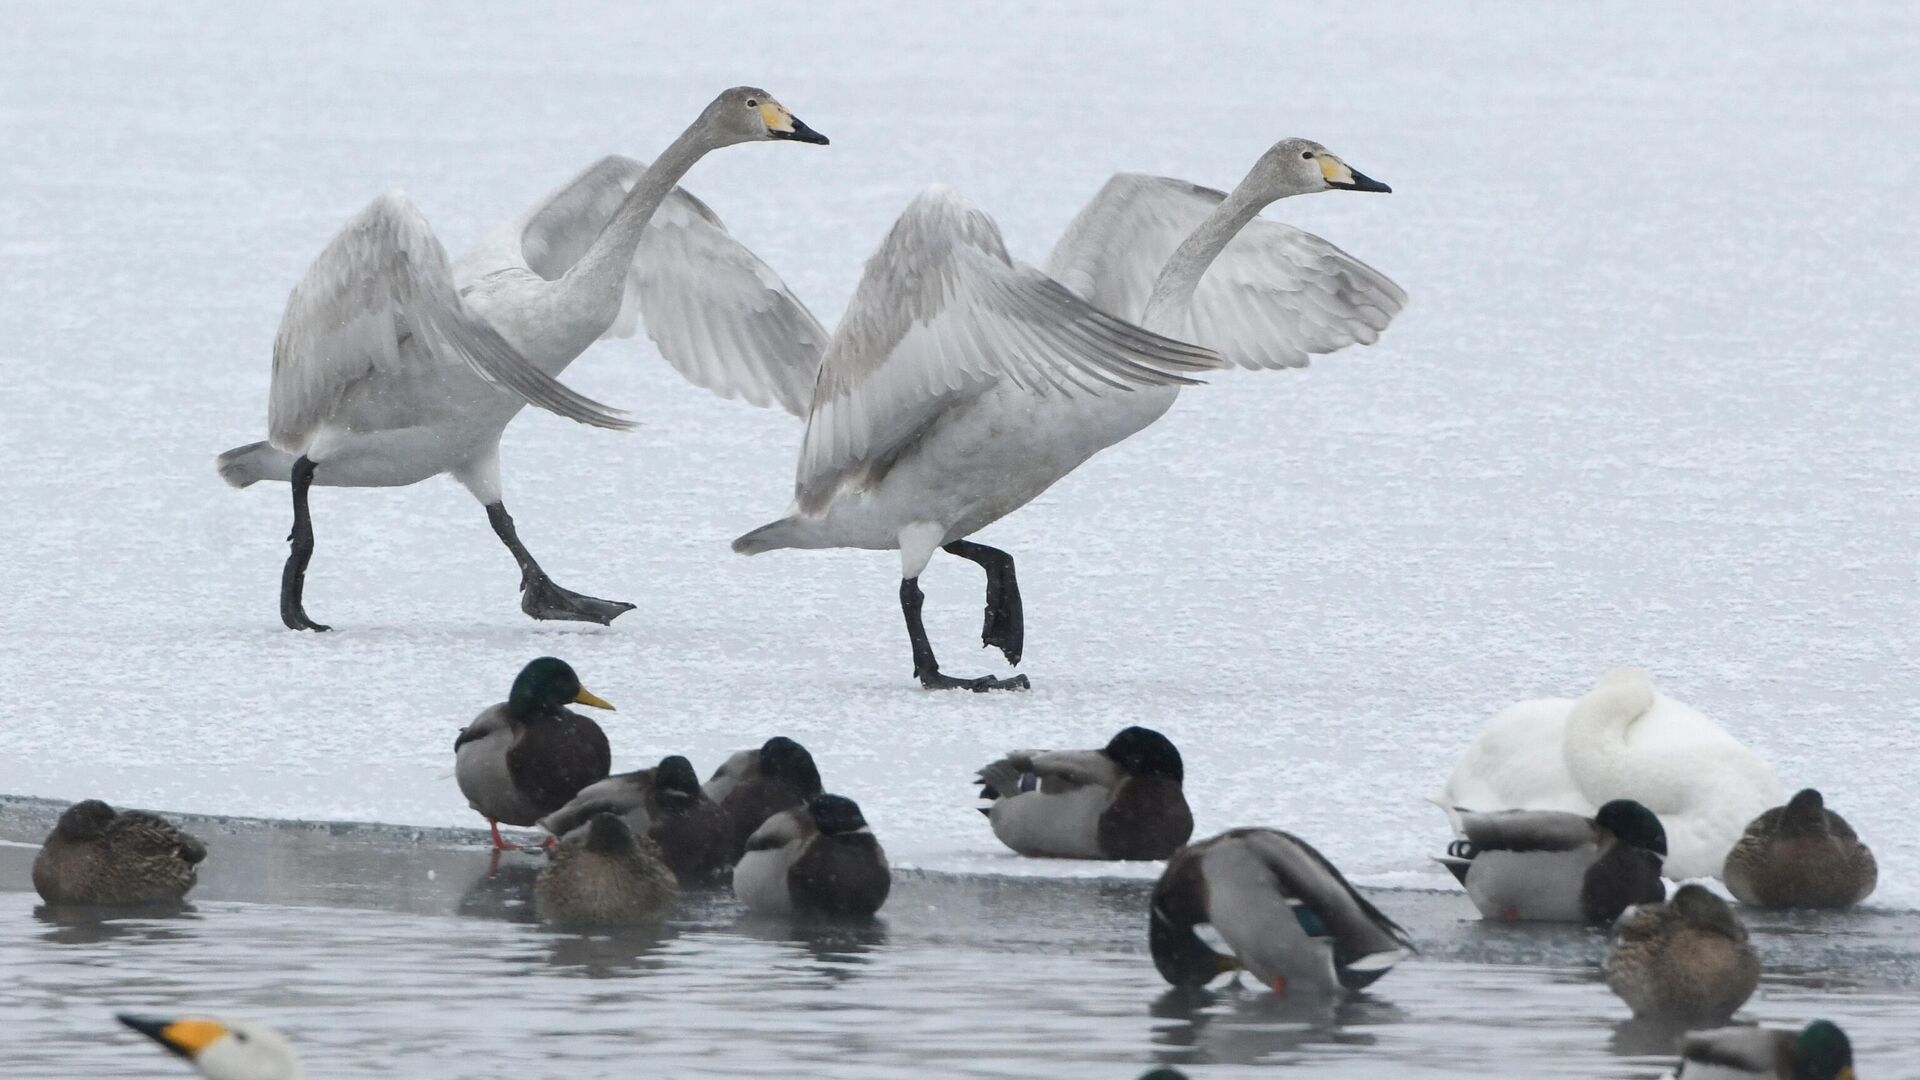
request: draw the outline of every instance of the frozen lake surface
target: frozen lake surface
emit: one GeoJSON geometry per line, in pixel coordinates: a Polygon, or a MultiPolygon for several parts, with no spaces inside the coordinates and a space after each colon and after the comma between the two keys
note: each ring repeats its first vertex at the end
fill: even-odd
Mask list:
{"type": "MultiPolygon", "coordinates": [[[[1314,1077],[1652,1077],[1671,1062],[1672,1033],[1634,1023],[1598,977],[1604,938],[1579,926],[1487,926],[1459,893],[1388,889],[1373,897],[1420,942],[1422,953],[1349,1002],[1288,1003],[1251,989],[1174,993],[1156,975],[1146,951],[1147,882],[902,872],[877,923],[830,926],[746,917],[726,892],[687,893],[661,930],[595,937],[549,931],[529,922],[536,857],[510,854],[491,866],[482,833],[222,821],[189,822],[214,850],[189,913],[173,917],[78,918],[39,910],[25,880],[33,848],[9,841],[40,834],[52,807],[0,801],[0,965],[22,975],[0,989],[11,1075],[61,1077],[157,1071],[154,1047],[111,1022],[112,1011],[165,1012],[208,1008],[268,1019],[297,1039],[312,1074],[328,1077],[439,1077],[656,1076],[1051,1076],[1130,1079],[1153,1063],[1177,1064],[1197,1077],[1253,1074],[1248,1066],[1311,1065],[1314,1077]]],[[[1788,916],[1746,913],[1769,974],[1741,1018],[1784,1026],[1822,1015],[1841,1021],[1873,1075],[1902,1075],[1898,1064],[1920,1058],[1920,966],[1913,915],[1788,916]]]]}
{"type": "MultiPolygon", "coordinates": [[[[933,876],[1112,873],[1014,860],[970,809],[972,769],[1013,746],[1095,746],[1128,722],[1165,730],[1183,749],[1200,830],[1268,823],[1301,833],[1365,883],[1436,887],[1445,823],[1425,802],[1487,715],[1518,698],[1578,692],[1612,665],[1635,662],[1774,761],[1788,787],[1820,786],[1881,856],[1874,918],[1920,909],[1920,833],[1910,813],[1920,668],[1920,381],[1911,271],[1920,258],[1913,131],[1920,127],[1920,14],[1896,3],[1532,8],[1000,5],[935,8],[831,2],[770,19],[724,7],[444,5],[12,5],[0,71],[0,362],[10,376],[0,407],[0,792],[208,813],[453,826],[473,821],[446,772],[454,734],[535,654],[560,654],[620,710],[608,724],[619,769],[684,752],[704,774],[726,753],[784,732],[813,749],[829,787],[858,799],[898,865],[933,876]],[[1028,694],[928,695],[911,682],[891,554],[789,552],[742,560],[726,544],[787,505],[800,425],[688,387],[641,342],[596,346],[566,380],[644,421],[628,436],[523,414],[502,451],[508,502],[529,545],[564,586],[641,605],[610,628],[533,624],[518,612],[514,566],[457,484],[317,492],[308,610],[337,631],[317,638],[281,630],[274,601],[290,512],[282,485],[230,491],[213,475],[216,452],[263,436],[271,341],[288,290],[345,219],[384,189],[407,188],[455,253],[600,154],[654,155],[721,86],[764,84],[834,145],[729,149],[700,164],[686,181],[832,325],[873,245],[917,189],[943,181],[994,213],[1016,254],[1035,261],[1111,172],[1138,169],[1229,187],[1275,138],[1315,137],[1396,193],[1290,199],[1267,213],[1320,233],[1397,279],[1413,302],[1381,342],[1289,373],[1228,373],[980,538],[1015,554],[1026,599],[1028,694]]],[[[306,926],[324,927],[336,1009],[290,1027],[345,1054],[352,1024],[386,1023],[345,993],[358,964],[414,934],[461,942],[441,970],[538,971],[573,995],[600,991],[541,960],[553,942],[528,928],[451,921],[445,909],[358,920],[209,894],[196,920],[131,927],[57,979],[122,977],[98,959],[182,970],[146,942],[214,936],[226,973],[187,987],[241,1004],[278,994],[277,949],[306,926]]],[[[1139,957],[1046,944],[1040,963],[890,911],[889,942],[924,934],[958,950],[944,988],[991,1004],[1011,979],[1037,987],[1020,1016],[1051,1045],[1092,1049],[1105,1029],[1048,1010],[1116,1016],[1128,1061],[1147,1059],[1154,979],[1139,957]]],[[[1602,988],[1426,959],[1382,984],[1382,1000],[1443,1010],[1369,1016],[1381,1045],[1422,1037],[1438,1070],[1446,1020],[1496,1021],[1446,979],[1484,980],[1488,994],[1572,996],[1585,1016],[1613,1015],[1602,988]]],[[[932,640],[952,673],[1004,672],[977,643],[982,578],[973,565],[941,557],[924,578],[932,640]]],[[[800,952],[695,927],[647,955],[689,976],[619,993],[690,993],[723,943],[739,978],[800,952]]],[[[879,949],[848,985],[881,1000],[916,978],[913,954],[879,949]]],[[[963,1069],[983,1028],[959,1014],[927,1054],[963,1069]]],[[[613,1053],[619,1045],[504,1038],[463,1051],[613,1053]]],[[[51,959],[15,896],[7,946],[51,959]]],[[[821,1026],[813,1036],[835,1060],[861,1033],[821,1026]]],[[[474,989],[561,1023],[503,982],[474,989]]],[[[1228,1008],[1208,1036],[1264,1025],[1228,1008]]],[[[492,1007],[445,1021],[498,1031],[492,1007]]]]}

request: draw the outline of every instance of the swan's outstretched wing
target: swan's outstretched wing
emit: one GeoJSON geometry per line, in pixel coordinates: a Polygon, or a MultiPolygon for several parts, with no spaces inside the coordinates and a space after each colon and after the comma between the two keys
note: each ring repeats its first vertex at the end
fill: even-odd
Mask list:
{"type": "MultiPolygon", "coordinates": [[[[620,312],[606,336],[630,337],[641,322],[660,352],[688,381],[728,398],[741,398],[757,406],[778,405],[798,417],[806,414],[819,362],[830,335],[767,265],[731,236],[716,214],[692,194],[676,187],[658,208],[636,251],[620,312]]],[[[548,196],[523,218],[504,246],[490,241],[488,257],[497,262],[523,258],[526,267],[549,281],[563,276],[588,250],[647,168],[640,161],[617,155],[605,157],[548,196]]]]}
{"type": "Polygon", "coordinates": [[[1003,379],[1033,394],[1110,394],[1141,387],[1192,384],[1190,374],[1222,366],[1214,353],[1151,333],[1097,310],[1045,275],[1011,260],[991,219],[958,194],[937,186],[915,198],[866,265],[866,270],[821,364],[798,470],[796,498],[802,512],[819,513],[842,486],[860,486],[880,476],[953,402],[974,396],[1003,379]]]}
{"type": "Polygon", "coordinates": [[[316,260],[289,299],[275,343],[268,430],[273,446],[293,454],[304,450],[316,429],[340,404],[354,384],[369,378],[406,376],[406,366],[427,363],[465,364],[488,382],[558,415],[597,427],[628,428],[634,425],[612,410],[572,390],[529,362],[459,298],[444,250],[419,211],[402,192],[380,196],[347,223],[316,260]]]}
{"type": "MultiPolygon", "coordinates": [[[[1312,353],[1329,353],[1355,343],[1372,344],[1406,303],[1406,294],[1388,278],[1319,237],[1275,221],[1255,218],[1231,240],[1202,278],[1191,304],[1192,339],[1218,351],[1229,363],[1248,368],[1304,367],[1312,353]]],[[[1225,197],[1222,192],[1171,179],[1122,172],[1114,176],[1072,222],[1047,259],[1045,271],[1097,307],[1124,317],[1140,317],[1161,269],[1177,247],[1225,197]]]]}

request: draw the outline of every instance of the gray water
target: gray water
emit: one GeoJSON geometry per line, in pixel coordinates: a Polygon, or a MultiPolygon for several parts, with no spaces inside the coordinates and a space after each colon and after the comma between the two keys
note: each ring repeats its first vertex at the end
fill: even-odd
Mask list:
{"type": "MultiPolygon", "coordinates": [[[[896,1077],[906,1075],[1130,1077],[1153,1063],[1175,1064],[1200,1077],[1244,1074],[1252,1065],[1311,1064],[1319,1076],[1482,1076],[1653,1077],[1670,1062],[1671,1033],[1635,1025],[1597,977],[1602,936],[1579,927],[1483,925],[1461,893],[1380,889],[1372,898],[1412,933],[1422,952],[1362,994],[1339,1002],[1289,1001],[1246,987],[1183,995],[1160,982],[1145,951],[1146,881],[1118,879],[1049,879],[901,872],[881,917],[867,924],[820,924],[746,916],[726,892],[688,892],[659,930],[610,936],[554,932],[531,922],[530,890],[539,855],[489,856],[479,832],[189,818],[215,850],[187,912],[168,916],[108,917],[48,912],[31,892],[27,868],[54,807],[34,800],[0,800],[0,970],[0,1029],[11,1078],[164,1074],[173,1066],[112,1020],[113,1011],[198,1012],[266,1018],[294,1038],[315,1077],[778,1076],[896,1077]]],[[[1768,974],[1741,1018],[1789,1026],[1828,1016],[1852,1034],[1865,1077],[1905,1076],[1920,1057],[1920,955],[1912,948],[1916,914],[1869,910],[1838,916],[1747,914],[1768,974]]]]}

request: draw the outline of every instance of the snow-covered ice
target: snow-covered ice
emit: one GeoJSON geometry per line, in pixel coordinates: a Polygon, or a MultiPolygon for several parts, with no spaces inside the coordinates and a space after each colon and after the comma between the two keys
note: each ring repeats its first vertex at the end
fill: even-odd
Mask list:
{"type": "MultiPolygon", "coordinates": [[[[1092,746],[1128,722],[1161,728],[1183,748],[1201,831],[1261,822],[1298,831],[1368,882],[1438,882],[1424,859],[1447,839],[1429,795],[1487,715],[1519,697],[1577,693],[1611,665],[1634,662],[1772,759],[1788,786],[1818,785],[1882,856],[1881,907],[1920,904],[1920,831],[1912,822],[1920,460],[1913,296],[1920,22],[1905,5],[1472,6],[870,5],[845,2],[765,14],[719,5],[437,6],[14,5],[0,59],[0,357],[8,384],[0,407],[0,792],[210,812],[433,824],[473,821],[446,772],[454,733],[535,654],[560,654],[609,700],[618,768],[684,752],[703,770],[776,732],[812,747],[830,787],[858,799],[897,862],[936,869],[1058,874],[1112,871],[1014,860],[971,809],[971,769],[1012,746],[1092,746]],[[1400,281],[1413,303],[1378,346],[1319,359],[1306,372],[1227,374],[982,538],[1016,555],[1027,605],[1029,694],[924,694],[911,681],[891,554],[730,554],[727,541],[785,508],[800,425],[688,387],[641,342],[596,346],[566,376],[588,395],[634,409],[645,426],[623,437],[525,413],[505,439],[506,497],[528,544],[562,585],[641,605],[609,629],[531,623],[517,612],[516,572],[469,496],[448,480],[392,491],[317,489],[308,611],[337,630],[319,637],[280,629],[275,598],[289,515],[284,485],[229,491],[213,474],[214,453],[263,436],[271,341],[287,291],[345,218],[382,190],[406,187],[455,251],[601,153],[653,155],[719,87],[764,84],[834,145],[729,149],[698,165],[687,182],[831,324],[880,234],[920,186],[944,181],[993,212],[1017,254],[1036,261],[1110,172],[1131,168],[1228,187],[1275,138],[1316,137],[1396,193],[1290,199],[1268,213],[1323,234],[1400,281]]],[[[954,674],[1004,670],[977,645],[982,579],[973,565],[941,557],[924,578],[933,643],[954,674]]]]}

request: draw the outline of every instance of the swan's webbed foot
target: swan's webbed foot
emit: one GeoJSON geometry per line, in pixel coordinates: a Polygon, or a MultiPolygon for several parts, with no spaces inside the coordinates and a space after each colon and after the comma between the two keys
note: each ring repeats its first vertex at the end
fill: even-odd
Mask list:
{"type": "Polygon", "coordinates": [[[512,519],[500,501],[486,503],[489,521],[498,536],[514,556],[522,571],[522,611],[534,619],[591,622],[606,626],[615,618],[634,608],[634,604],[600,599],[573,592],[556,585],[540,567],[519,539],[512,519]]]}
{"type": "Polygon", "coordinates": [[[916,675],[924,689],[938,690],[965,689],[980,693],[996,690],[1027,690],[1031,687],[1028,677],[1023,674],[1004,679],[992,676],[984,676],[973,678],[961,678],[947,675],[937,670],[916,671],[916,675]]]}
{"type": "Polygon", "coordinates": [[[284,626],[292,630],[308,630],[318,632],[327,632],[332,628],[328,625],[315,622],[306,614],[297,599],[290,605],[283,600],[281,614],[284,626]]]}
{"type": "Polygon", "coordinates": [[[917,584],[917,578],[902,579],[900,599],[912,647],[915,676],[925,689],[964,689],[981,692],[999,689],[1014,690],[1030,690],[1030,682],[1025,674],[1006,679],[990,676],[959,678],[943,674],[939,669],[924,628],[921,611],[924,597],[917,584]]]}
{"type": "Polygon", "coordinates": [[[976,562],[986,573],[986,598],[982,635],[983,647],[999,647],[1009,664],[1017,666],[1023,654],[1024,631],[1023,607],[1011,555],[999,549],[961,539],[943,546],[948,553],[976,562]]]}
{"type": "Polygon", "coordinates": [[[634,604],[594,598],[560,587],[542,573],[523,577],[521,608],[529,616],[538,620],[557,620],[591,622],[606,625],[622,614],[635,608],[634,604]]]}

